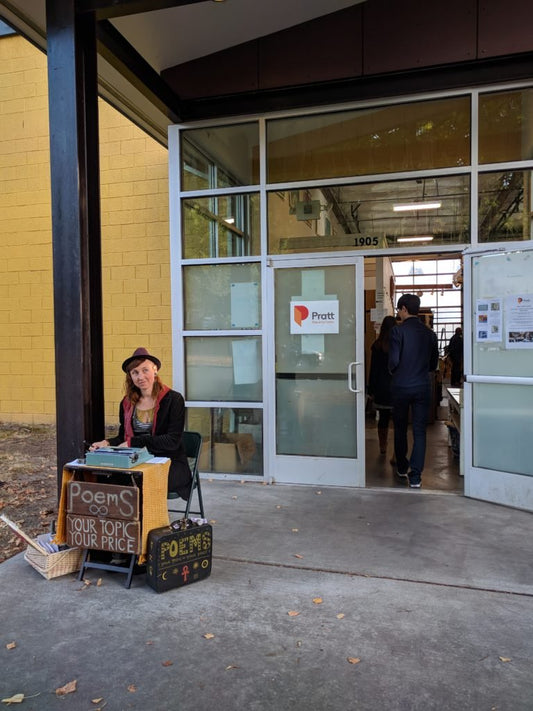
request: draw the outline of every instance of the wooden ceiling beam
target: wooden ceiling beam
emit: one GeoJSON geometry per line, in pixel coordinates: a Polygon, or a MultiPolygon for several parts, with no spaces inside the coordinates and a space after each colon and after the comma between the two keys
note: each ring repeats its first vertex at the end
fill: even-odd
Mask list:
{"type": "Polygon", "coordinates": [[[78,0],[75,11],[79,14],[94,12],[97,20],[111,19],[131,15],[171,8],[179,7],[209,1],[207,0],[78,0]]]}

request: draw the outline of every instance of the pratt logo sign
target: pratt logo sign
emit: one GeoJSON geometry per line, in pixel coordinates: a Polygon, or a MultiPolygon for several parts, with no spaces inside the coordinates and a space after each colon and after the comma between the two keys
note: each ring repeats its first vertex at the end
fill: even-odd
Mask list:
{"type": "Polygon", "coordinates": [[[317,301],[292,301],[290,304],[290,334],[334,334],[339,333],[339,304],[338,300],[317,301]]]}

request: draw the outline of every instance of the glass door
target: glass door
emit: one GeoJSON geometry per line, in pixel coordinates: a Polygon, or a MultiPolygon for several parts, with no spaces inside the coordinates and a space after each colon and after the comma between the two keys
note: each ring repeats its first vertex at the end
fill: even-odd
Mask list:
{"type": "Polygon", "coordinates": [[[280,482],[347,486],[364,486],[364,402],[365,398],[364,369],[364,270],[362,257],[321,259],[274,261],[270,270],[274,335],[271,344],[272,382],[271,448],[269,468],[272,480],[280,482]]]}
{"type": "Polygon", "coordinates": [[[533,436],[533,248],[524,248],[523,243],[518,246],[507,245],[499,250],[467,251],[464,256],[465,304],[470,305],[465,311],[465,365],[466,381],[464,387],[464,457],[465,495],[527,510],[533,511],[533,474],[530,446],[533,436]]]}

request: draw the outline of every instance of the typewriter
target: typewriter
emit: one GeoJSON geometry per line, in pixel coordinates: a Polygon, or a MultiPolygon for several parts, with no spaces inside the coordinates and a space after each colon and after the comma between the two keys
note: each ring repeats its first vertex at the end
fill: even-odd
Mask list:
{"type": "Polygon", "coordinates": [[[89,466],[104,467],[127,469],[144,463],[153,458],[154,455],[149,452],[146,447],[140,448],[110,447],[103,447],[92,452],[88,451],[85,454],[85,464],[89,466]]]}

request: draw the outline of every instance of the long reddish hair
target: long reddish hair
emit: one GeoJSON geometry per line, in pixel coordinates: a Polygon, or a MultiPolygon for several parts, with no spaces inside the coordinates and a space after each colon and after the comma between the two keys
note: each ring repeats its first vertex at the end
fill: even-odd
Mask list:
{"type": "MultiPolygon", "coordinates": [[[[124,387],[126,400],[127,398],[134,407],[141,397],[141,392],[139,388],[134,385],[130,372],[132,370],[147,359],[142,357],[134,360],[128,364],[128,369],[126,373],[125,385],[124,387]]],[[[163,384],[158,375],[156,373],[151,395],[155,400],[159,394],[163,389],[163,384]]]]}

